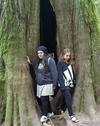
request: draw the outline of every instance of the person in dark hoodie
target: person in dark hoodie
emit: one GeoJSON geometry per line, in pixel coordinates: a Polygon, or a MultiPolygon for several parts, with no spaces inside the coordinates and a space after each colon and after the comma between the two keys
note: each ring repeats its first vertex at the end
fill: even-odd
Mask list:
{"type": "Polygon", "coordinates": [[[71,98],[70,89],[74,87],[75,85],[75,76],[73,68],[71,64],[71,56],[70,49],[67,48],[63,50],[60,56],[60,59],[57,64],[58,76],[58,77],[60,88],[61,91],[65,100],[66,105],[68,109],[69,117],[72,121],[77,123],[78,121],[75,117],[73,113],[71,102],[71,98]]]}
{"type": "Polygon", "coordinates": [[[52,58],[50,54],[47,54],[47,48],[45,46],[41,46],[39,47],[38,47],[36,56],[34,60],[34,61],[33,65],[30,61],[29,57],[27,55],[27,60],[29,64],[31,69],[34,70],[35,70],[36,77],[37,87],[37,98],[38,96],[41,100],[41,111],[42,115],[40,119],[40,120],[42,123],[47,120],[47,118],[52,116],[55,114],[52,111],[49,99],[49,95],[54,95],[54,90],[56,87],[58,78],[58,74],[55,62],[53,58],[52,58]]]}

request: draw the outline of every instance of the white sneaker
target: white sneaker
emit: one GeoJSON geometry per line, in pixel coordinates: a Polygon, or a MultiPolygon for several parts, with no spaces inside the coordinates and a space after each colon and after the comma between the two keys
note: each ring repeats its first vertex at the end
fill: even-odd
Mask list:
{"type": "Polygon", "coordinates": [[[53,111],[52,113],[49,113],[48,112],[47,117],[51,117],[55,115],[54,114],[53,111]]]}
{"type": "Polygon", "coordinates": [[[47,117],[46,116],[42,116],[40,119],[40,120],[42,123],[46,121],[47,119],[47,117]]]}
{"type": "Polygon", "coordinates": [[[76,116],[69,116],[69,120],[70,118],[73,122],[78,123],[79,121],[74,117],[76,116]]]}

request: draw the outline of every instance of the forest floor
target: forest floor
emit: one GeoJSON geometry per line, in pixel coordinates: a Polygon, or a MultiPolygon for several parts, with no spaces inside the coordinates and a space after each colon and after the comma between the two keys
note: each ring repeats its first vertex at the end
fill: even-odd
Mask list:
{"type": "MultiPolygon", "coordinates": [[[[80,121],[77,123],[72,122],[68,117],[68,114],[67,109],[63,114],[55,115],[54,116],[49,118],[44,124],[43,122],[43,126],[100,126],[100,107],[98,107],[97,110],[97,117],[93,118],[95,119],[92,118],[84,112],[75,113],[75,117],[80,121]]],[[[2,125],[0,125],[1,126],[5,126],[4,122],[2,125]]]]}
{"type": "Polygon", "coordinates": [[[95,117],[94,119],[90,117],[90,116],[83,112],[77,113],[75,113],[75,117],[80,121],[77,123],[72,122],[68,117],[68,115],[67,111],[62,114],[58,115],[56,115],[52,117],[49,119],[48,120],[46,123],[43,123],[44,126],[100,126],[100,108],[98,108],[98,111],[97,116],[98,114],[97,118],[95,117]]]}
{"type": "MultiPolygon", "coordinates": [[[[49,118],[47,122],[42,124],[44,125],[42,126],[100,126],[100,110],[99,108],[98,114],[99,120],[98,121],[94,118],[93,120],[90,116],[83,112],[77,113],[75,113],[75,117],[80,121],[77,123],[72,122],[68,117],[68,113],[66,112],[62,113],[64,114],[54,115],[53,117],[49,118]]],[[[1,125],[0,126],[6,126],[3,124],[1,125]]]]}

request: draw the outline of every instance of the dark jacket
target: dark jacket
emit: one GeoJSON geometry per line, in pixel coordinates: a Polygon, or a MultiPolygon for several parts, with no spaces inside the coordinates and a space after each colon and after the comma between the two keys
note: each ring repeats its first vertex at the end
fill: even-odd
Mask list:
{"type": "MultiPolygon", "coordinates": [[[[53,58],[49,58],[48,60],[48,57],[45,65],[45,71],[43,71],[43,64],[41,59],[41,63],[40,61],[36,74],[36,80],[38,85],[40,85],[53,84],[53,88],[56,88],[58,78],[58,74],[55,62],[53,58]]],[[[34,69],[34,65],[32,64],[30,64],[31,69],[34,69]]]]}
{"type": "Polygon", "coordinates": [[[73,87],[75,83],[74,83],[76,79],[75,78],[74,70],[73,69],[72,65],[66,64],[68,63],[61,61],[63,60],[59,60],[57,64],[58,76],[59,83],[60,85],[60,89],[62,90],[69,89],[71,85],[73,87]]]}

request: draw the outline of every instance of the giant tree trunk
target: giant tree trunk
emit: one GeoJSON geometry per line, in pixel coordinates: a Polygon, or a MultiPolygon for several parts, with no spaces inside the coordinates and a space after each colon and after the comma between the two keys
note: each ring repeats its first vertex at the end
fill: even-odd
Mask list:
{"type": "Polygon", "coordinates": [[[60,45],[60,51],[62,51],[66,47],[71,49],[72,55],[72,60],[75,62],[74,67],[76,75],[77,80],[76,85],[73,101],[73,107],[75,111],[79,111],[82,109],[89,114],[89,115],[94,117],[95,113],[96,102],[100,102],[99,101],[100,88],[97,88],[100,86],[99,82],[100,70],[99,63],[100,65],[100,59],[98,58],[100,53],[99,39],[100,37],[100,29],[96,10],[94,1],[92,0],[66,0],[53,0],[57,23],[58,35],[59,41],[58,45],[60,45]],[[98,91],[98,95],[96,94],[98,91]]]}
{"type": "MultiPolygon", "coordinates": [[[[14,0],[5,0],[7,1],[2,1],[0,26],[0,57],[2,56],[5,66],[5,77],[6,85],[7,91],[6,89],[7,94],[6,103],[6,108],[5,125],[8,126],[12,126],[10,125],[17,126],[19,125],[24,126],[37,126],[41,126],[39,119],[40,114],[38,105],[35,99],[35,97],[33,91],[32,79],[29,73],[29,67],[26,58],[27,54],[29,56],[31,60],[34,58],[33,55],[35,56],[35,51],[39,44],[39,0],[24,0],[20,1],[14,0]]],[[[0,63],[1,63],[1,59],[0,59],[0,63]]],[[[0,86],[1,88],[1,84],[0,82],[0,86]]],[[[0,73],[1,75],[1,70],[0,73]]]]}
{"type": "MultiPolygon", "coordinates": [[[[0,5],[0,17],[1,15],[0,22],[0,104],[2,101],[2,106],[0,106],[0,124],[5,117],[5,126],[12,126],[10,125],[17,126],[19,125],[24,126],[42,126],[39,120],[40,114],[39,108],[37,103],[33,92],[33,88],[36,84],[31,82],[33,82],[29,72],[29,67],[26,60],[26,56],[28,55],[32,61],[35,55],[36,49],[39,45],[39,0],[24,0],[20,1],[14,0],[7,0],[5,1],[1,0],[0,5]],[[6,106],[6,111],[4,110],[6,106]]],[[[100,104],[100,78],[99,80],[100,72],[100,57],[99,59],[100,51],[99,41],[100,35],[100,25],[98,21],[98,18],[94,2],[93,0],[50,0],[54,9],[56,15],[57,25],[57,30],[58,50],[56,51],[61,52],[65,48],[70,48],[72,53],[72,59],[74,63],[74,67],[76,75],[77,82],[73,99],[73,105],[74,111],[79,111],[82,109],[94,118],[96,105],[97,103],[100,104]]],[[[59,97],[55,97],[53,102],[59,102],[59,97]]],[[[53,103],[55,107],[56,107],[56,103],[53,103]]]]}

